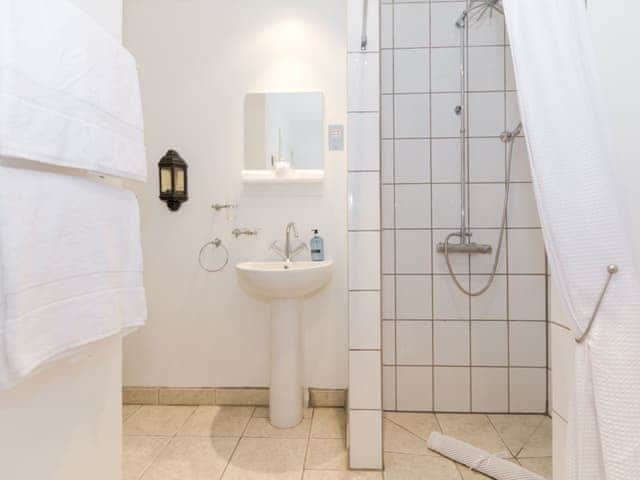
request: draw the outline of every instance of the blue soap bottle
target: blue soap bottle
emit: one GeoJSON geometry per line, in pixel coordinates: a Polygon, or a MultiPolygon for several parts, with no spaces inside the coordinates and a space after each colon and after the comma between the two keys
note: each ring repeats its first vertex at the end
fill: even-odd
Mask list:
{"type": "Polygon", "coordinates": [[[318,229],[313,230],[314,235],[310,241],[310,252],[312,261],[324,261],[324,243],[322,238],[318,234],[318,229]]]}

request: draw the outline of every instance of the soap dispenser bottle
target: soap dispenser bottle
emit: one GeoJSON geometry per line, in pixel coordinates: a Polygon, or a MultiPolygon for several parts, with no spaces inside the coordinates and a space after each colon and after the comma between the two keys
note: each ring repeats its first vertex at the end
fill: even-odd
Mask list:
{"type": "Polygon", "coordinates": [[[312,261],[324,261],[324,243],[322,238],[318,234],[318,228],[313,230],[314,235],[310,241],[310,252],[312,261]]]}

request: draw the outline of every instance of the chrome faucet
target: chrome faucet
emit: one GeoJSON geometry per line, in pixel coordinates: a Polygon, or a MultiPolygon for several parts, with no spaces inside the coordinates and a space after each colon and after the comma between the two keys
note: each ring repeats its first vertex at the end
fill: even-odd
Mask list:
{"type": "Polygon", "coordinates": [[[270,248],[287,263],[291,263],[293,259],[303,251],[303,250],[308,249],[307,245],[302,241],[296,248],[292,249],[291,235],[292,231],[296,239],[299,239],[298,231],[294,222],[291,222],[287,224],[285,231],[285,245],[284,249],[280,248],[277,241],[273,242],[270,248]]]}

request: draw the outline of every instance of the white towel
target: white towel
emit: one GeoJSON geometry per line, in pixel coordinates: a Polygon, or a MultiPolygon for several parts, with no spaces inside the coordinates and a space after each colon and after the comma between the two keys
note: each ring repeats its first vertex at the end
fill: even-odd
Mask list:
{"type": "Polygon", "coordinates": [[[135,59],[120,43],[82,11],[65,0],[2,0],[0,4],[0,155],[21,158],[138,180],[146,180],[146,167],[141,100],[135,59]]]}
{"type": "Polygon", "coordinates": [[[85,344],[144,325],[146,315],[138,207],[136,198],[131,192],[77,177],[0,166],[0,387],[10,386],[39,367],[85,344]]]}

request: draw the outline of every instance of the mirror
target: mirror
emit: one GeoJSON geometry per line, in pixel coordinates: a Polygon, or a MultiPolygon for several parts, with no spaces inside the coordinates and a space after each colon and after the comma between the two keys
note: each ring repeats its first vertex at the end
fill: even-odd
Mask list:
{"type": "Polygon", "coordinates": [[[244,167],[245,171],[267,170],[274,172],[308,170],[322,170],[324,150],[323,135],[324,128],[323,109],[323,94],[318,92],[307,93],[261,93],[247,94],[245,101],[245,152],[244,167]]]}

